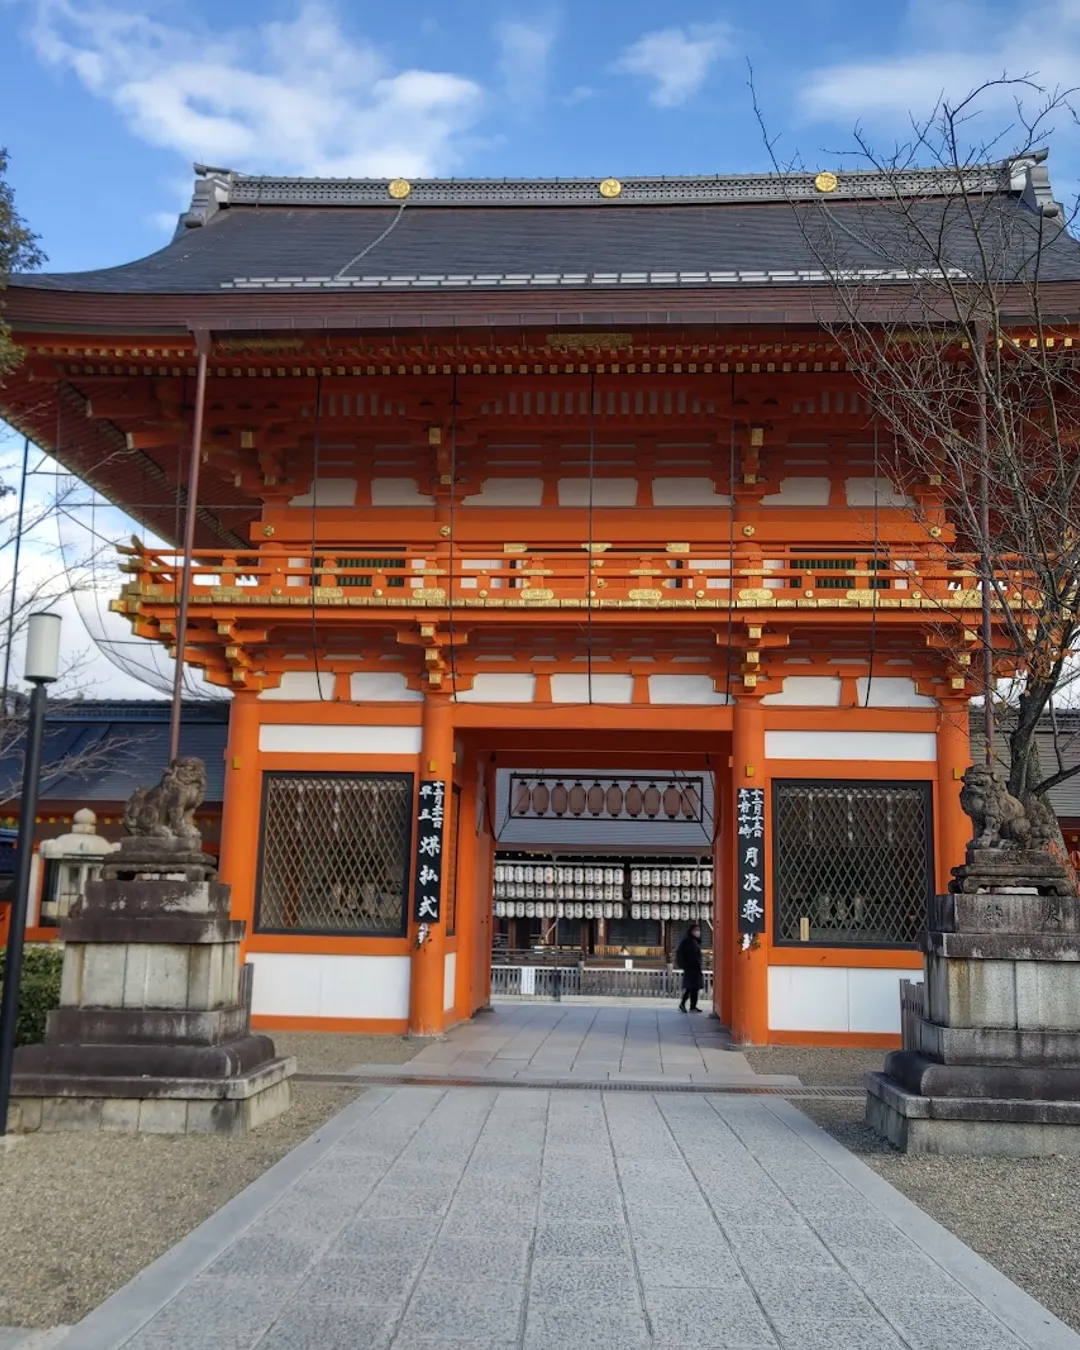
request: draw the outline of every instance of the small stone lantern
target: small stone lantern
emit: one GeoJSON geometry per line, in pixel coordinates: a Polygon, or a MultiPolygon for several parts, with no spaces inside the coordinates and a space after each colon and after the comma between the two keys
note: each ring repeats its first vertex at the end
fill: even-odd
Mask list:
{"type": "Polygon", "coordinates": [[[57,925],[68,916],[75,901],[85,894],[88,882],[99,879],[105,859],[121,846],[99,836],[96,831],[97,818],[93,811],[83,808],[75,813],[71,832],[58,838],[42,841],[39,853],[46,867],[39,922],[43,925],[57,925]]]}

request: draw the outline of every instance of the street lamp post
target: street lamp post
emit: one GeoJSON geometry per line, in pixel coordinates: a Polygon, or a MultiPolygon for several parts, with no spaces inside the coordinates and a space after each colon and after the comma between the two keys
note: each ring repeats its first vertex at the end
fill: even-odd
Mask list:
{"type": "Polygon", "coordinates": [[[0,1135],[6,1134],[16,1036],[22,958],[28,909],[35,820],[40,774],[47,685],[58,677],[61,616],[48,612],[39,612],[30,616],[27,627],[24,678],[33,685],[27,734],[17,849],[17,875],[8,936],[0,1013],[0,1135]]]}

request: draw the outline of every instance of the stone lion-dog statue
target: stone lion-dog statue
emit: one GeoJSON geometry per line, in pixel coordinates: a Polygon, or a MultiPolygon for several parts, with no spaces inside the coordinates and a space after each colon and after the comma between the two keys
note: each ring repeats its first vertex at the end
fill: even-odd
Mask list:
{"type": "Polygon", "coordinates": [[[978,849],[998,849],[1029,846],[1032,834],[1032,825],[1023,803],[1008,792],[1004,770],[999,765],[989,766],[984,764],[970,766],[964,773],[960,799],[961,807],[973,822],[975,835],[971,847],[978,849]]]}
{"type": "Polygon", "coordinates": [[[165,771],[159,784],[149,789],[137,788],[126,805],[123,820],[129,835],[158,839],[182,839],[200,842],[201,836],[195,822],[195,812],[204,800],[206,788],[206,769],[202,760],[192,757],[182,757],[173,760],[165,771]]]}

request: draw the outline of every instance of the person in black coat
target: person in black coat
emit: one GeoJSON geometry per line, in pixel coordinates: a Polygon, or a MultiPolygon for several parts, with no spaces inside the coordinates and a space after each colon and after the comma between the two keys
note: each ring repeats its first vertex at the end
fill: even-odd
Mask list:
{"type": "Polygon", "coordinates": [[[683,992],[679,1007],[680,1012],[687,1012],[687,1000],[689,999],[689,1012],[699,1012],[698,996],[704,985],[701,949],[701,929],[697,923],[693,923],[681,941],[676,952],[675,964],[682,970],[683,982],[683,992]]]}

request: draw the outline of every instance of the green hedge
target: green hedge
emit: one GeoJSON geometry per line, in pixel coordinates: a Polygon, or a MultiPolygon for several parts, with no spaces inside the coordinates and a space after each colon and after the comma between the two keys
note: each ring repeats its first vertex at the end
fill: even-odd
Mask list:
{"type": "MultiPolygon", "coordinates": [[[[59,1005],[61,984],[62,951],[56,946],[31,946],[24,949],[20,987],[19,1012],[16,1027],[16,1043],[20,1045],[41,1042],[44,1038],[47,1013],[59,1005]]],[[[0,949],[0,990],[2,987],[6,952],[0,949]]]]}

